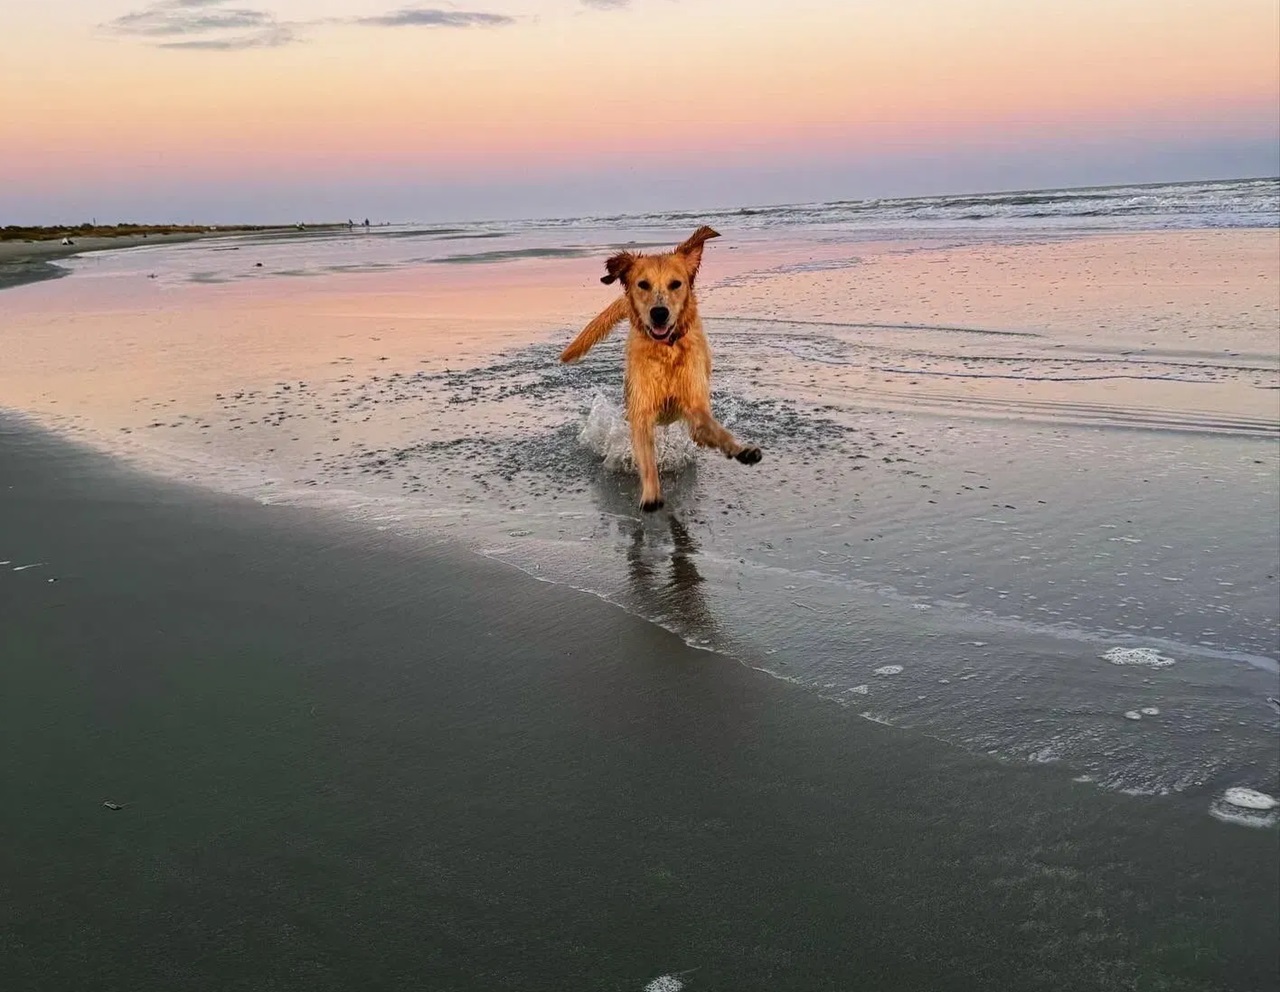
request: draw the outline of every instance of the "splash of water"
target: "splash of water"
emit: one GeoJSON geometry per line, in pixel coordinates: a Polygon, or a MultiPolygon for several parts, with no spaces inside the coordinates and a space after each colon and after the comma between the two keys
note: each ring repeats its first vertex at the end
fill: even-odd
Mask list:
{"type": "MultiPolygon", "coordinates": [[[[617,404],[598,391],[593,397],[590,408],[578,437],[579,443],[586,449],[603,458],[604,467],[611,472],[633,472],[635,468],[629,427],[624,410],[617,404]]],[[[674,424],[667,427],[658,427],[655,432],[655,445],[659,471],[677,471],[694,462],[697,450],[682,424],[674,424]]]]}

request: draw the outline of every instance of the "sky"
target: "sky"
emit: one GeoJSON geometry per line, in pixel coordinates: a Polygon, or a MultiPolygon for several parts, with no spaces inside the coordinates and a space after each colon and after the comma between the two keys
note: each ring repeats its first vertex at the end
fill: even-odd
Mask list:
{"type": "Polygon", "coordinates": [[[417,221],[553,216],[1119,183],[1280,175],[1280,5],[1274,0],[449,0],[66,0],[42,3],[0,0],[0,224],[105,221],[289,222],[346,219],[417,221]]]}

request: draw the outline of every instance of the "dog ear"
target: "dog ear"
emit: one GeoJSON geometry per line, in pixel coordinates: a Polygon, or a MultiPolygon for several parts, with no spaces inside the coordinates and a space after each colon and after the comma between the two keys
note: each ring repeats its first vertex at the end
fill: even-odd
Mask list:
{"type": "Polygon", "coordinates": [[[684,257],[688,266],[690,279],[694,277],[699,269],[702,257],[704,243],[710,239],[722,236],[710,227],[705,225],[700,227],[687,239],[675,248],[675,253],[684,257]]]}
{"type": "Polygon", "coordinates": [[[608,274],[600,279],[605,284],[610,284],[620,279],[625,285],[627,273],[635,261],[635,256],[629,252],[623,252],[609,258],[605,263],[608,274]]]}

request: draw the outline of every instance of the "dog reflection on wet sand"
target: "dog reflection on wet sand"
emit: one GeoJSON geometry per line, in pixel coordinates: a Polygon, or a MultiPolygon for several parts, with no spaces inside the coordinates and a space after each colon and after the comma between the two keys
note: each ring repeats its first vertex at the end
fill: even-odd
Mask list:
{"type": "Polygon", "coordinates": [[[715,631],[716,623],[701,587],[704,580],[695,563],[698,545],[682,522],[673,515],[667,518],[672,544],[665,582],[646,546],[651,539],[651,532],[642,521],[636,521],[627,553],[631,588],[646,607],[655,611],[658,616],[675,622],[681,635],[707,639],[715,631]]]}
{"type": "MultiPolygon", "coordinates": [[[[592,482],[592,493],[601,517],[602,530],[611,542],[619,538],[627,542],[618,548],[625,554],[632,604],[643,615],[664,623],[683,637],[703,644],[719,636],[719,625],[704,590],[704,578],[697,566],[700,546],[683,521],[675,514],[657,518],[637,515],[628,475],[601,470],[592,482]]],[[[696,504],[699,488],[696,462],[667,477],[672,495],[686,505],[696,504]]]]}

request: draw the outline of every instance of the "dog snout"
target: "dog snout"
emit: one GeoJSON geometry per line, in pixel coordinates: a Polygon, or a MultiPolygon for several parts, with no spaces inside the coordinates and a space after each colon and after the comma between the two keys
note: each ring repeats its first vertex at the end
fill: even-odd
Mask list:
{"type": "Polygon", "coordinates": [[[665,326],[670,316],[670,312],[668,308],[664,306],[656,306],[650,309],[650,316],[653,326],[660,328],[665,326]]]}

